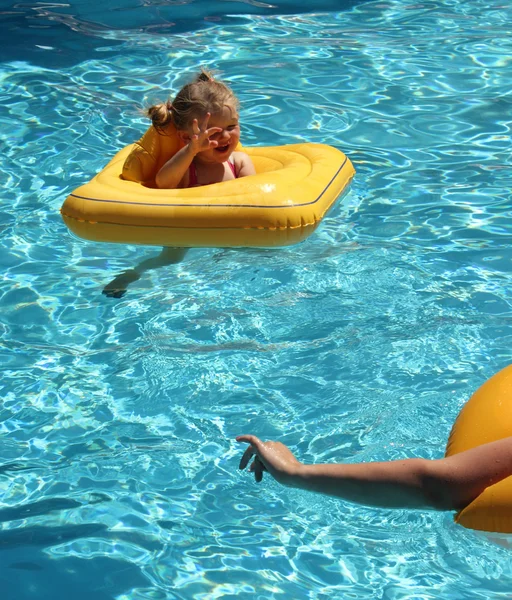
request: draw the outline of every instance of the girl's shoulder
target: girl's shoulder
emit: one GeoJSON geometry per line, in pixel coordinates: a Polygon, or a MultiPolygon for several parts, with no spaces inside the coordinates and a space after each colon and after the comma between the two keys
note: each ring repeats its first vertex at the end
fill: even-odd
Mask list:
{"type": "Polygon", "coordinates": [[[231,155],[233,158],[234,159],[241,159],[248,156],[245,152],[241,151],[233,151],[231,155]]]}
{"type": "Polygon", "coordinates": [[[235,169],[236,177],[243,177],[256,174],[256,171],[252,161],[248,154],[244,152],[239,151],[235,151],[232,155],[230,160],[232,160],[235,169]]]}
{"type": "Polygon", "coordinates": [[[231,159],[233,163],[237,165],[242,163],[243,165],[244,161],[250,160],[248,155],[244,152],[240,151],[234,151],[231,156],[231,159]]]}

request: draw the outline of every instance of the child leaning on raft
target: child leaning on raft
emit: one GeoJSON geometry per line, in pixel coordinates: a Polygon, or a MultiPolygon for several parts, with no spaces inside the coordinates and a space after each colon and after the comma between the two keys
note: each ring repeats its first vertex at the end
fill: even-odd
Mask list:
{"type": "MultiPolygon", "coordinates": [[[[255,169],[249,155],[236,150],[240,140],[239,107],[237,98],[227,85],[214,79],[212,75],[203,69],[193,82],[186,85],[179,91],[174,100],[152,106],[146,111],[156,130],[161,130],[171,123],[175,126],[183,147],[165,163],[156,175],[156,187],[167,189],[186,188],[223,182],[255,174],[255,169]]],[[[163,248],[159,255],[143,261],[133,269],[126,270],[105,286],[102,293],[109,297],[120,298],[125,294],[129,284],[138,280],[143,273],[149,270],[180,262],[188,250],[184,248],[163,248]]]]}
{"type": "Polygon", "coordinates": [[[156,183],[159,188],[173,189],[199,186],[217,183],[255,174],[255,169],[251,160],[247,154],[236,150],[240,139],[240,129],[237,98],[229,87],[223,83],[215,80],[207,71],[203,70],[194,82],[184,86],[173,101],[151,106],[147,113],[156,129],[162,129],[172,122],[175,126],[179,137],[185,146],[166,162],[156,175],[156,183]]]}

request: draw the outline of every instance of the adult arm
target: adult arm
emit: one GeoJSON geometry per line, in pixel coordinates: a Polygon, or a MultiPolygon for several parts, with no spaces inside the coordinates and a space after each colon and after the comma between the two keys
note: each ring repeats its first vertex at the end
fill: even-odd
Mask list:
{"type": "Polygon", "coordinates": [[[467,505],[487,487],[512,474],[512,437],[487,444],[450,457],[437,460],[417,459],[349,464],[328,464],[306,465],[298,461],[288,448],[279,442],[264,442],[252,435],[237,436],[237,441],[249,443],[240,463],[240,468],[244,469],[254,455],[250,470],[254,473],[256,481],[261,481],[264,471],[268,471],[277,481],[285,485],[338,497],[353,502],[377,507],[396,508],[428,508],[440,510],[460,509],[467,505]]]}

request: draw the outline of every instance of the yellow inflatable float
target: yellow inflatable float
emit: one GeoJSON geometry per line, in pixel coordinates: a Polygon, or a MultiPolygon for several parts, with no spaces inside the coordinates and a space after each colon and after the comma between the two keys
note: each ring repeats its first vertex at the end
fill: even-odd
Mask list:
{"type": "MultiPolygon", "coordinates": [[[[445,456],[450,456],[478,446],[512,436],[512,364],[492,377],[477,390],[463,408],[455,422],[450,435],[445,456]]],[[[483,493],[455,516],[456,522],[468,528],[490,532],[512,533],[512,476],[484,489],[483,493]]]]}
{"type": "Polygon", "coordinates": [[[290,245],[304,240],[315,230],[326,213],[348,186],[355,172],[350,160],[340,151],[327,145],[307,143],[283,146],[243,148],[255,165],[257,175],[211,185],[186,189],[155,189],[155,175],[163,165],[181,146],[174,126],[170,125],[161,134],[152,126],[138,142],[121,150],[98,175],[69,195],[60,211],[68,228],[79,237],[94,241],[181,247],[270,247],[290,245]]]}

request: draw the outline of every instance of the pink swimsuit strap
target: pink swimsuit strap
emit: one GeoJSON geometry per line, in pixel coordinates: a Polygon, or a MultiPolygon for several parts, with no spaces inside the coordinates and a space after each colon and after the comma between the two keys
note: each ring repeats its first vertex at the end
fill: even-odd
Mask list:
{"type": "MultiPolygon", "coordinates": [[[[190,164],[189,171],[189,187],[192,187],[197,186],[197,174],[195,166],[193,162],[190,164]]],[[[227,162],[230,167],[235,178],[235,179],[238,178],[235,167],[234,163],[228,160],[227,162]]]]}
{"type": "Polygon", "coordinates": [[[234,163],[228,160],[227,162],[231,169],[235,179],[237,178],[237,174],[236,172],[234,163]]]}

